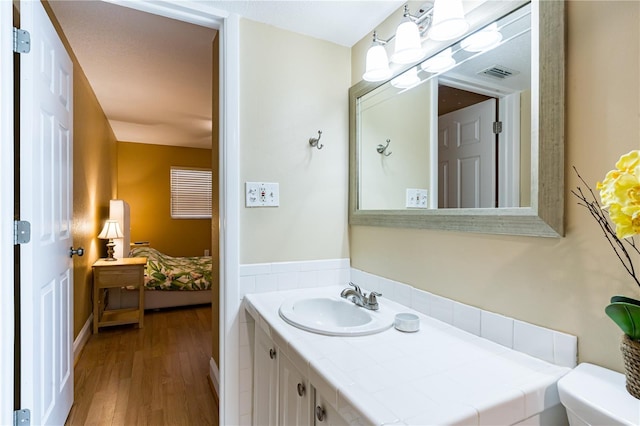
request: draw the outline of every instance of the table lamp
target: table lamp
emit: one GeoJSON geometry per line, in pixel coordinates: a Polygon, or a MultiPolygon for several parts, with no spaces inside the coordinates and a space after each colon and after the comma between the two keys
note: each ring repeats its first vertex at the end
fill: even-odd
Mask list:
{"type": "Polygon", "coordinates": [[[110,261],[114,261],[117,259],[113,257],[115,244],[113,240],[125,237],[120,229],[118,221],[110,219],[106,221],[104,227],[98,236],[98,238],[103,239],[108,239],[107,248],[107,258],[104,260],[110,261]]]}

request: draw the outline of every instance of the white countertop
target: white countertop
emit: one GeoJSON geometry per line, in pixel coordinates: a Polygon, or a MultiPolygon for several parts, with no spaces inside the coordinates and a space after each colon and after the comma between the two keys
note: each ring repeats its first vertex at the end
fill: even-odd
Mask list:
{"type": "Polygon", "coordinates": [[[326,336],[304,331],[286,323],[279,315],[278,308],[283,301],[291,297],[337,296],[343,288],[333,286],[246,295],[245,304],[247,310],[256,321],[256,326],[265,329],[274,341],[309,379],[316,389],[346,418],[369,424],[461,424],[500,425],[515,424],[560,403],[556,381],[570,370],[513,350],[459,329],[382,297],[379,300],[381,311],[414,313],[420,317],[420,331],[413,333],[404,333],[392,328],[377,334],[357,337],[326,336]]]}

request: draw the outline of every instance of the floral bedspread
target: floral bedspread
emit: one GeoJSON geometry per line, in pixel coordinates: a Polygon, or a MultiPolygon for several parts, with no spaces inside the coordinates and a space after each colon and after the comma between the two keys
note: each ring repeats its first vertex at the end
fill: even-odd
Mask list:
{"type": "Polygon", "coordinates": [[[145,269],[145,287],[150,290],[207,290],[211,288],[212,260],[211,256],[199,257],[173,257],[162,253],[155,249],[147,247],[134,247],[130,253],[130,257],[147,257],[147,263],[145,269]]]}

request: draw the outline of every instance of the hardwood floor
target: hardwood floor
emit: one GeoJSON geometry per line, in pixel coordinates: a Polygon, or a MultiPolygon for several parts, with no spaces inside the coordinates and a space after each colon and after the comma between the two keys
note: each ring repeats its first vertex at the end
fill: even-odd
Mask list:
{"type": "Polygon", "coordinates": [[[146,311],[143,330],[131,325],[101,328],[100,332],[91,336],[75,367],[75,402],[65,425],[218,425],[218,408],[208,381],[209,363],[211,356],[211,306],[206,306],[146,311]]]}

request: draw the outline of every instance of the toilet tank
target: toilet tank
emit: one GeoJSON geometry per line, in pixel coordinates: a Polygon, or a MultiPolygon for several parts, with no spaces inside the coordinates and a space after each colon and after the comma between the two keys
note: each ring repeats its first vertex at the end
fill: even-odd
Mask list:
{"type": "Polygon", "coordinates": [[[624,425],[640,425],[640,401],[629,394],[625,387],[625,376],[620,373],[587,363],[582,363],[558,381],[558,389],[561,403],[565,406],[571,425],[601,425],[605,426],[624,425]]]}

